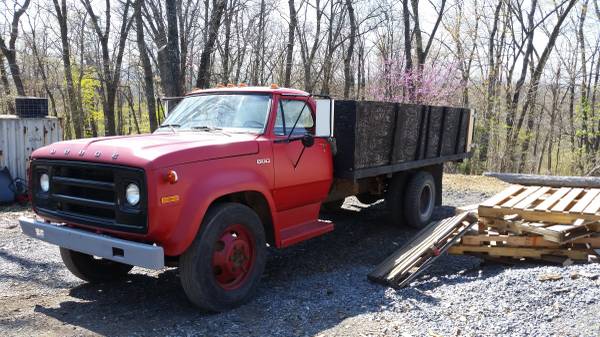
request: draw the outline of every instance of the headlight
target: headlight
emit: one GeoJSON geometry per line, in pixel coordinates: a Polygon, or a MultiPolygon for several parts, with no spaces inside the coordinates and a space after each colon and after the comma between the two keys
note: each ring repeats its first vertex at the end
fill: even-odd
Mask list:
{"type": "Polygon", "coordinates": [[[135,184],[132,183],[127,186],[126,191],[126,199],[128,203],[132,206],[134,206],[138,204],[140,200],[140,192],[139,187],[135,184]]]}
{"type": "Polygon", "coordinates": [[[49,178],[48,174],[45,173],[40,176],[40,187],[43,192],[47,192],[49,191],[49,187],[50,181],[49,183],[49,178]]]}

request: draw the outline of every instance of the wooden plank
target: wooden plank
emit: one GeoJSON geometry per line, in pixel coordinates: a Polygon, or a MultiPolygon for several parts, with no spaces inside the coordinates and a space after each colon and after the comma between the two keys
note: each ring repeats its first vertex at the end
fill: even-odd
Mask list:
{"type": "Polygon", "coordinates": [[[541,188],[538,186],[530,186],[525,189],[525,190],[501,205],[502,208],[511,208],[517,204],[521,201],[534,193],[541,188]]]}
{"type": "Polygon", "coordinates": [[[493,207],[497,205],[502,203],[511,196],[512,196],[524,189],[525,188],[519,185],[512,185],[507,188],[501,192],[493,196],[489,199],[480,204],[480,207],[493,207]]]}
{"type": "MultiPolygon", "coordinates": [[[[420,232],[408,243],[395,252],[376,267],[368,276],[370,280],[384,283],[398,285],[400,279],[408,274],[414,274],[409,271],[415,268],[420,269],[423,264],[438,255],[437,251],[440,247],[447,248],[452,240],[450,240],[458,229],[475,222],[475,218],[470,213],[464,213],[454,217],[445,219],[437,222],[433,222],[420,232]]],[[[461,236],[466,231],[462,229],[461,236]]]]}
{"type": "Polygon", "coordinates": [[[600,195],[597,195],[594,200],[587,206],[583,212],[584,213],[589,214],[593,214],[597,213],[600,209],[600,195]]]}
{"type": "Polygon", "coordinates": [[[422,242],[409,251],[408,254],[404,254],[395,260],[393,263],[397,265],[387,273],[386,278],[389,281],[397,280],[404,272],[414,266],[414,258],[424,254],[435,246],[435,243],[444,239],[453,231],[455,226],[459,223],[453,218],[449,218],[441,223],[431,236],[423,239],[422,242]]]}
{"type": "Polygon", "coordinates": [[[549,197],[533,209],[540,211],[545,211],[547,210],[555,204],[564,196],[571,190],[571,188],[565,187],[564,187],[557,190],[549,197]]]}
{"type": "Polygon", "coordinates": [[[552,211],[556,211],[561,212],[565,210],[583,191],[583,188],[574,188],[551,209],[552,211]]]}
{"type": "Polygon", "coordinates": [[[586,192],[586,193],[572,208],[567,211],[574,213],[579,213],[583,212],[586,208],[596,196],[600,193],[600,189],[591,189],[586,192]]]}
{"type": "Polygon", "coordinates": [[[537,200],[545,194],[552,188],[549,187],[541,187],[540,189],[535,191],[536,192],[532,194],[527,197],[520,202],[516,204],[513,208],[519,209],[523,209],[528,208],[531,204],[537,200]]]}
{"type": "Polygon", "coordinates": [[[546,224],[526,223],[516,223],[515,226],[520,228],[523,232],[527,232],[542,235],[546,240],[562,244],[576,239],[582,237],[590,235],[591,230],[584,225],[576,226],[571,225],[555,224],[547,226],[546,224]]]}
{"type": "MultiPolygon", "coordinates": [[[[554,247],[561,247],[558,243],[546,240],[540,235],[512,235],[500,234],[496,235],[484,234],[467,234],[461,238],[461,244],[478,246],[492,242],[503,242],[504,245],[518,247],[545,247],[549,248],[554,247]]],[[[600,248],[600,236],[587,236],[589,237],[584,237],[573,240],[562,246],[584,245],[588,248],[600,248]]]]}
{"type": "Polygon", "coordinates": [[[549,248],[530,248],[508,247],[473,246],[456,245],[449,248],[448,252],[451,254],[460,255],[471,253],[486,253],[492,256],[519,257],[526,258],[533,258],[542,259],[542,256],[548,255],[557,256],[563,256],[568,257],[574,260],[587,261],[589,255],[596,255],[588,250],[551,249],[549,248]]]}
{"type": "Polygon", "coordinates": [[[530,221],[538,221],[552,223],[571,223],[578,219],[582,219],[592,221],[600,221],[600,215],[592,214],[576,214],[572,213],[550,212],[539,211],[527,209],[523,210],[518,210],[510,208],[494,208],[480,207],[478,211],[479,217],[490,218],[501,218],[506,215],[519,215],[523,220],[530,221]]]}
{"type": "Polygon", "coordinates": [[[529,186],[534,185],[538,186],[561,187],[571,187],[594,188],[600,188],[600,177],[563,176],[534,175],[528,174],[502,173],[490,172],[484,172],[483,175],[497,178],[508,183],[529,186]]]}
{"type": "Polygon", "coordinates": [[[561,247],[557,243],[546,240],[541,236],[531,236],[509,235],[466,235],[461,238],[461,244],[467,246],[480,246],[484,244],[489,245],[493,242],[506,244],[506,246],[519,247],[532,247],[555,248],[561,247]]]}

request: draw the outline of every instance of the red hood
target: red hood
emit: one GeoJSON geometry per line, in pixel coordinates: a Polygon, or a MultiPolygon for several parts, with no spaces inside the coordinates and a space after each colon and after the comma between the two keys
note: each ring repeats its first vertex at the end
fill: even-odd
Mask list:
{"type": "Polygon", "coordinates": [[[81,139],[58,142],[33,151],[32,158],[38,158],[72,160],[80,160],[94,162],[115,164],[152,169],[167,167],[189,162],[202,161],[221,158],[253,154],[258,153],[258,146],[255,135],[243,134],[235,134],[227,135],[218,133],[200,132],[181,132],[177,133],[166,133],[81,139]]]}

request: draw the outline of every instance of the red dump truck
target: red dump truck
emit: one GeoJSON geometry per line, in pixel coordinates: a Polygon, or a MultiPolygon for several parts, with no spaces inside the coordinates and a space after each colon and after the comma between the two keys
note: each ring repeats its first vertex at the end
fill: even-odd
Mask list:
{"type": "Polygon", "coordinates": [[[443,163],[468,158],[474,115],[469,109],[361,101],[336,101],[297,90],[273,87],[232,87],[192,91],[171,110],[161,127],[151,134],[84,139],[59,142],[36,150],[32,155],[29,169],[32,204],[36,218],[20,218],[21,230],[27,235],[59,246],[64,265],[76,276],[88,282],[105,282],[123,278],[135,266],[154,269],[178,267],[183,288],[190,301],[198,307],[212,311],[221,311],[238,306],[249,299],[257,287],[265,266],[267,246],[283,248],[334,230],[334,223],[318,219],[320,210],[341,205],[340,200],[353,194],[366,204],[385,197],[392,222],[418,227],[428,223],[435,204],[440,204],[443,163]]]}

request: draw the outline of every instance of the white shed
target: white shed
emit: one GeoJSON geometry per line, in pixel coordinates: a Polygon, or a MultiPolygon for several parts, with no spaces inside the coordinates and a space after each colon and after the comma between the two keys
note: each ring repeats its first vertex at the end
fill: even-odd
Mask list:
{"type": "Polygon", "coordinates": [[[62,130],[59,119],[55,117],[35,118],[23,118],[13,115],[0,115],[0,168],[7,166],[13,178],[27,178],[26,167],[27,161],[34,150],[49,144],[62,140],[62,130]]]}

